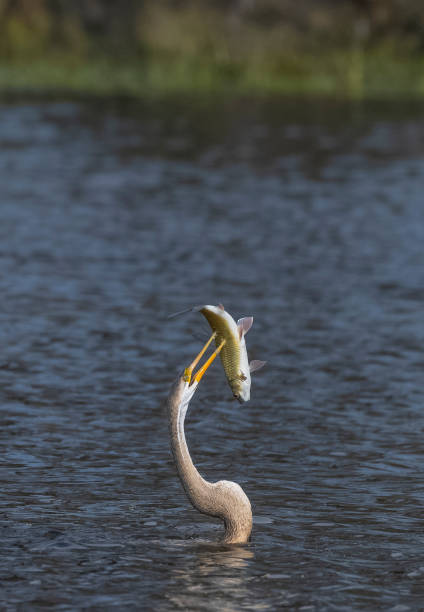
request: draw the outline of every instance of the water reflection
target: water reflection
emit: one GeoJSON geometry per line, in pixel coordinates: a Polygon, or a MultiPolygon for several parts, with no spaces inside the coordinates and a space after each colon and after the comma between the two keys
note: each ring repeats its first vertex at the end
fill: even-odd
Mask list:
{"type": "Polygon", "coordinates": [[[182,569],[176,567],[172,569],[168,587],[165,597],[176,609],[184,609],[225,610],[229,612],[234,612],[249,600],[249,582],[252,578],[249,574],[249,566],[254,558],[254,552],[243,546],[225,546],[217,544],[203,543],[197,545],[190,550],[190,566],[182,569]]]}

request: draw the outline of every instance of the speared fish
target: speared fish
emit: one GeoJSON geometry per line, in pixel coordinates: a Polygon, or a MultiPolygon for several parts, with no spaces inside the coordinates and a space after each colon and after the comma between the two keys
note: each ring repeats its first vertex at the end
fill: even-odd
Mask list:
{"type": "MultiPolygon", "coordinates": [[[[253,324],[253,316],[243,317],[236,322],[233,318],[220,303],[218,306],[208,305],[197,306],[188,310],[201,312],[206,318],[214,333],[215,342],[217,347],[223,345],[220,352],[220,356],[229,385],[234,395],[241,403],[250,401],[251,373],[261,368],[266,362],[253,359],[249,364],[245,340],[245,336],[253,324]]],[[[181,314],[187,310],[176,314],[181,314]]]]}

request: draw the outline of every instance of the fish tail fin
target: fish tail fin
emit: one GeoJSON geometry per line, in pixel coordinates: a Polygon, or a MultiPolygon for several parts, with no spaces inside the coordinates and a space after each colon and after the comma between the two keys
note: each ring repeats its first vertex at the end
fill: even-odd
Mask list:
{"type": "Polygon", "coordinates": [[[253,318],[254,317],[250,316],[248,317],[244,317],[240,319],[237,321],[237,325],[239,333],[240,340],[249,331],[253,323],[253,318]]]}

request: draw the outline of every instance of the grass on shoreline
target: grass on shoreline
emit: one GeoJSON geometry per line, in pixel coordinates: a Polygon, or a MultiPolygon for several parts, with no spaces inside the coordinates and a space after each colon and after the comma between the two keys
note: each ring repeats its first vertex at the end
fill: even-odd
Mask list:
{"type": "Polygon", "coordinates": [[[394,57],[382,50],[369,53],[359,50],[324,53],[319,56],[298,56],[277,70],[264,66],[198,61],[188,58],[154,58],[139,60],[133,57],[120,59],[99,56],[85,60],[66,55],[6,62],[0,60],[0,93],[63,93],[83,95],[126,95],[136,97],[161,97],[175,94],[262,95],[283,94],[311,96],[331,96],[348,99],[397,98],[424,98],[424,55],[413,59],[394,57]]]}
{"type": "Polygon", "coordinates": [[[326,13],[321,7],[320,18],[328,21],[325,32],[316,27],[309,33],[300,34],[291,23],[278,22],[266,28],[248,20],[235,21],[221,11],[200,9],[200,5],[190,4],[184,9],[170,10],[161,2],[145,4],[149,8],[136,15],[132,40],[91,38],[79,22],[66,17],[59,26],[48,12],[37,10],[26,22],[20,14],[2,23],[0,34],[0,94],[27,93],[110,96],[159,97],[178,94],[203,95],[243,95],[266,96],[277,94],[304,96],[330,96],[347,99],[424,98],[424,53],[414,41],[392,37],[373,42],[355,34],[355,18],[351,15],[326,13]]]}

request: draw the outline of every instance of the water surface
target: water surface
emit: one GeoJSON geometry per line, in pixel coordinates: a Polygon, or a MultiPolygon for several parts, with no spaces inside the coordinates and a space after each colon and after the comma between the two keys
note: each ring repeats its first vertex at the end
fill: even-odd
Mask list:
{"type": "Polygon", "coordinates": [[[215,610],[419,610],[424,600],[423,465],[424,225],[423,221],[424,127],[416,112],[380,108],[289,102],[266,105],[233,104],[208,108],[169,103],[162,106],[20,101],[1,105],[0,122],[0,321],[1,468],[0,524],[3,546],[0,574],[1,603],[6,610],[78,609],[215,610]],[[234,403],[218,363],[211,369],[193,400],[187,422],[188,443],[200,472],[211,480],[231,479],[240,483],[252,501],[255,527],[248,547],[225,547],[214,542],[223,530],[218,522],[198,514],[187,502],[172,464],[163,402],[174,377],[195,355],[207,333],[199,314],[168,321],[166,315],[195,304],[221,302],[237,317],[253,314],[256,320],[247,338],[250,358],[267,360],[269,365],[254,377],[251,402],[242,406],[234,403]]]}

